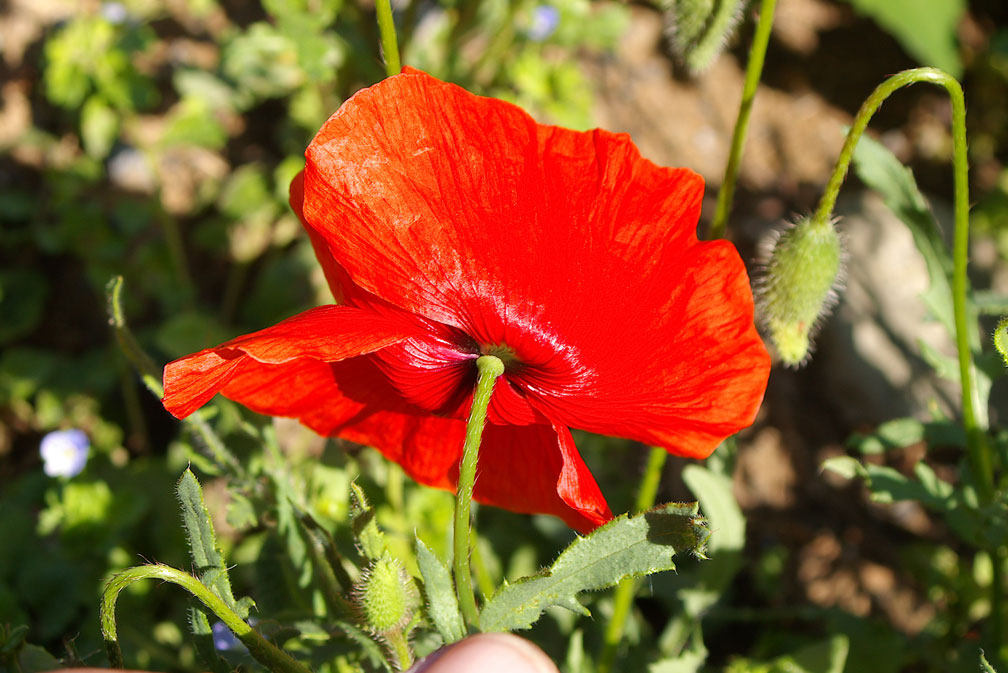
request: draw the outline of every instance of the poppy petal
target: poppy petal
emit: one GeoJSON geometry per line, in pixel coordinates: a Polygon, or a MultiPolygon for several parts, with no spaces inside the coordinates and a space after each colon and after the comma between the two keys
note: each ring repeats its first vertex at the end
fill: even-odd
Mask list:
{"type": "Polygon", "coordinates": [[[703,191],[702,178],[687,169],[662,168],[643,158],[628,137],[599,130],[584,133],[538,124],[518,107],[475,95],[410,69],[354,96],[324,125],[306,153],[304,216],[356,284],[401,308],[461,329],[485,351],[501,348],[513,355],[507,379],[548,417],[575,427],[662,444],[681,456],[706,456],[727,435],[751,423],[765,388],[770,360],[753,324],[752,298],[744,265],[729,242],[698,242],[695,233],[703,191]]]}
{"type": "MultiPolygon", "coordinates": [[[[331,362],[372,352],[416,334],[419,328],[409,315],[398,313],[379,313],[352,307],[328,305],[308,310],[269,328],[231,340],[214,348],[210,348],[169,363],[164,370],[164,396],[162,401],[166,409],[178,418],[186,417],[208,401],[242,371],[242,364],[248,360],[277,365],[305,358],[326,362],[331,362]]],[[[278,394],[287,394],[288,390],[281,390],[278,394]]]]}
{"type": "MultiPolygon", "coordinates": [[[[375,448],[402,467],[411,478],[429,486],[454,491],[465,432],[465,422],[457,419],[434,417],[402,398],[377,364],[376,356],[372,355],[331,363],[304,358],[277,365],[246,359],[237,365],[235,375],[221,389],[221,394],[262,414],[295,418],[320,434],[342,438],[375,448]]],[[[554,514],[579,531],[586,532],[609,520],[612,515],[592,475],[578,453],[568,430],[561,426],[537,425],[515,426],[486,425],[479,457],[475,497],[477,501],[518,512],[554,514]]]]}
{"type": "Polygon", "coordinates": [[[693,248],[686,259],[664,271],[664,280],[672,291],[654,290],[635,295],[637,302],[656,307],[650,315],[635,314],[633,305],[627,305],[623,314],[648,339],[634,338],[624,324],[614,324],[594,341],[582,341],[582,353],[594,363],[589,376],[562,380],[539,374],[527,377],[525,388],[530,403],[551,419],[595,433],[625,437],[667,448],[672,454],[705,459],[724,438],[751,424],[760,406],[770,370],[770,358],[754,326],[750,286],[744,270],[732,268],[738,256],[729,242],[719,241],[693,248]]]}
{"type": "Polygon", "coordinates": [[[594,478],[582,459],[567,428],[560,424],[515,426],[489,425],[485,427],[479,455],[474,497],[477,501],[521,513],[543,513],[555,515],[580,532],[589,532],[611,519],[612,514],[594,478]]]}
{"type": "Polygon", "coordinates": [[[303,424],[323,436],[334,436],[375,448],[402,466],[407,473],[418,482],[444,489],[454,489],[453,468],[456,473],[465,431],[465,423],[459,420],[432,416],[403,399],[376,364],[374,356],[364,356],[331,363],[310,359],[300,359],[278,365],[247,359],[240,365],[240,371],[220,390],[224,396],[265,415],[296,418],[303,424]]]}
{"type": "Polygon", "coordinates": [[[384,303],[355,284],[346,271],[336,260],[330,250],[327,240],[314,228],[307,224],[303,214],[304,194],[304,170],[295,176],[289,187],[289,204],[305,228],[312,246],[334,298],[336,304],[363,306],[384,303]]]}

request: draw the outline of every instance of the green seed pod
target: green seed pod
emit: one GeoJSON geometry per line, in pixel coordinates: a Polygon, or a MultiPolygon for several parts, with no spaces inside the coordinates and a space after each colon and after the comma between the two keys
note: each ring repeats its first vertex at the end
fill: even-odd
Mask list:
{"type": "Polygon", "coordinates": [[[767,330],[783,362],[792,367],[799,367],[807,361],[811,348],[811,340],[820,324],[837,300],[836,289],[841,282],[844,254],[840,237],[831,221],[816,222],[805,216],[781,232],[776,239],[757,280],[755,296],[761,321],[767,330]]]}
{"type": "Polygon", "coordinates": [[[362,624],[375,634],[382,635],[401,630],[408,624],[418,606],[418,597],[414,583],[398,560],[387,554],[378,559],[365,571],[353,590],[353,598],[359,609],[362,624]]]}
{"type": "Polygon", "coordinates": [[[743,14],[745,0],[663,0],[662,5],[666,12],[666,25],[671,44],[677,56],[693,74],[699,74],[708,68],[732,38],[743,14]]]}

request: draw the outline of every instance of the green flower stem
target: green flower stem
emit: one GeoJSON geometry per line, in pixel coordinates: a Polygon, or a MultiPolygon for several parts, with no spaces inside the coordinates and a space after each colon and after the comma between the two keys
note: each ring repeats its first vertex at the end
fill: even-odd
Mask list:
{"type": "Polygon", "coordinates": [[[106,285],[107,309],[109,321],[121,349],[131,363],[139,373],[144,384],[151,392],[159,398],[163,397],[163,389],[161,383],[161,373],[154,361],[149,357],[136,340],[126,322],[121,302],[123,282],[123,276],[113,276],[106,285]]]}
{"type": "Polygon", "coordinates": [[[390,77],[399,73],[401,69],[396,32],[390,0],[376,0],[376,6],[377,18],[382,48],[384,54],[386,66],[386,74],[390,77]]]}
{"type": "Polygon", "coordinates": [[[718,194],[715,212],[710,231],[710,239],[724,238],[728,219],[733,203],[736,181],[754,99],[761,76],[772,26],[776,0],[762,0],[757,24],[749,54],[742,97],[736,122],[733,132],[728,160],[722,184],[718,194]]]}
{"type": "Polygon", "coordinates": [[[413,657],[406,634],[401,630],[397,630],[390,633],[385,634],[385,638],[394,661],[394,668],[398,671],[404,671],[410,667],[413,662],[413,657]]]}
{"type": "Polygon", "coordinates": [[[168,249],[170,258],[177,280],[184,306],[191,308],[194,304],[196,295],[195,284],[190,273],[182,237],[177,220],[167,213],[163,213],[159,219],[168,249]]]}
{"type": "MultiPolygon", "coordinates": [[[[109,318],[109,323],[124,354],[138,372],[146,388],[158,399],[164,398],[161,370],[138,343],[127,323],[121,302],[123,282],[123,276],[113,276],[106,286],[107,311],[109,318]]],[[[198,410],[183,421],[200,439],[215,461],[219,466],[228,468],[238,475],[244,475],[244,470],[239,461],[226,447],[204,418],[202,410],[198,410]]]]}
{"type": "Polygon", "coordinates": [[[994,496],[993,468],[982,422],[978,412],[980,398],[975,376],[968,322],[967,290],[968,286],[967,273],[969,233],[968,206],[969,202],[965,118],[965,103],[962,88],[955,79],[943,71],[933,68],[918,68],[898,73],[879,85],[863,104],[854,120],[813,219],[818,222],[830,219],[841,186],[846,175],[857,143],[872,117],[887,97],[900,88],[919,82],[927,82],[944,87],[950,95],[952,106],[954,185],[954,213],[955,225],[953,255],[954,264],[952,286],[956,344],[962,388],[963,422],[966,432],[969,459],[977,481],[980,497],[984,504],[991,502],[994,496]]]}
{"type": "MultiPolygon", "coordinates": [[[[597,673],[608,673],[612,671],[619,645],[622,640],[626,622],[633,600],[641,581],[635,578],[621,580],[614,593],[613,611],[603,637],[603,648],[600,654],[597,673]]],[[[652,508],[655,504],[659,485],[668,454],[664,448],[654,447],[650,450],[643,478],[640,485],[635,505],[635,512],[641,512],[652,508]]]]}
{"type": "Polygon", "coordinates": [[[224,623],[248,649],[251,655],[273,673],[311,673],[309,669],[269,642],[231,610],[219,597],[192,575],[162,564],[155,564],[130,568],[113,576],[104,587],[100,608],[100,623],[112,668],[123,668],[124,662],[117,638],[117,628],[115,618],[115,607],[119,593],[135,581],[155,578],[174,583],[184,588],[196,597],[224,623]]]}
{"type": "Polygon", "coordinates": [[[468,421],[459,472],[454,519],[454,529],[453,568],[460,607],[467,624],[478,627],[478,615],[472,583],[472,578],[469,564],[470,550],[471,504],[475,482],[478,453],[488,407],[496,380],[504,371],[504,363],[494,355],[483,355],[476,360],[478,375],[471,411],[468,421]]]}
{"type": "MultiPolygon", "coordinates": [[[[961,384],[961,399],[969,462],[975,478],[981,503],[985,505],[993,502],[995,495],[994,471],[986,434],[986,414],[981,412],[972,348],[970,344],[969,313],[967,300],[968,282],[967,273],[969,233],[969,219],[968,168],[964,94],[958,80],[938,69],[925,67],[904,71],[891,77],[876,88],[858,111],[814,217],[815,221],[827,221],[831,216],[839,191],[847,172],[856,145],[873,115],[887,97],[900,88],[919,82],[927,82],[945,88],[950,97],[952,110],[954,189],[954,230],[952,291],[956,343],[961,384]]],[[[992,604],[992,627],[999,648],[1004,626],[1002,591],[1003,578],[1001,566],[995,562],[991,596],[992,604]]],[[[994,549],[991,556],[1000,559],[1000,550],[994,549]]]]}

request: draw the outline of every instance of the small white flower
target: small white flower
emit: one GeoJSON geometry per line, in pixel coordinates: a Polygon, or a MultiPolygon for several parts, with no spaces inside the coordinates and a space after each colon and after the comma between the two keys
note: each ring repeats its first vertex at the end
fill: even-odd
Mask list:
{"type": "Polygon", "coordinates": [[[59,476],[72,477],[80,473],[86,464],[90,448],[90,443],[86,434],[78,429],[72,429],[51,432],[43,437],[39,449],[41,457],[44,462],[43,469],[46,475],[53,477],[59,476]]]}

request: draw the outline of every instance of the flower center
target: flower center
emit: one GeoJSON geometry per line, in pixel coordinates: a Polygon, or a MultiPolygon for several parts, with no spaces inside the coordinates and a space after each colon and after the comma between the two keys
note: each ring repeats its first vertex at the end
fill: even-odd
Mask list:
{"type": "Polygon", "coordinates": [[[505,367],[505,371],[521,363],[514,350],[503,344],[495,345],[480,345],[480,355],[489,355],[494,356],[501,360],[505,367]]]}

